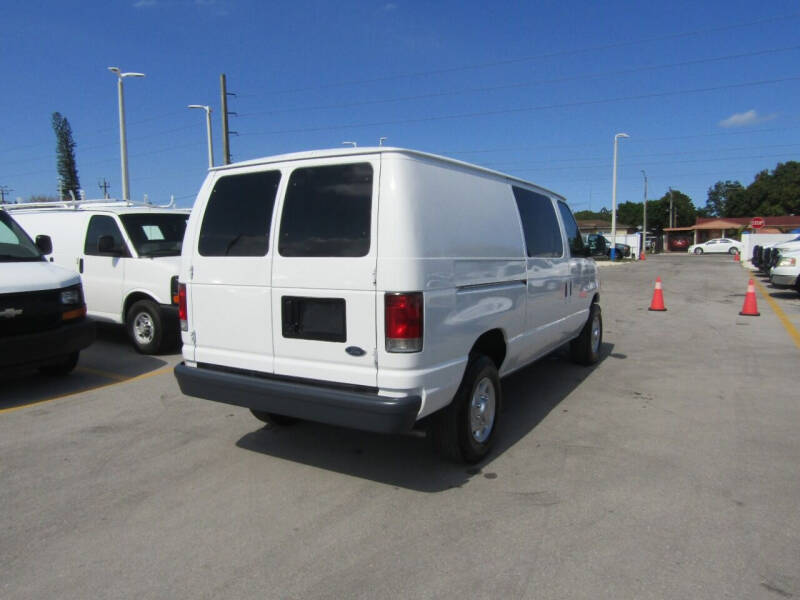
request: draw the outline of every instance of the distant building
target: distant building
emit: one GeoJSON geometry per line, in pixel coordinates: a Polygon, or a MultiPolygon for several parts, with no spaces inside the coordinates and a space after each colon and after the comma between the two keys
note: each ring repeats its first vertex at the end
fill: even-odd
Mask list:
{"type": "Polygon", "coordinates": [[[756,230],[752,229],[750,224],[754,217],[697,218],[694,226],[686,227],[664,228],[664,246],[671,249],[682,250],[686,249],[675,245],[675,241],[684,238],[690,238],[692,244],[702,243],[710,239],[724,237],[734,238],[738,240],[743,232],[754,233],[788,233],[800,228],[800,216],[791,215],[763,217],[765,224],[763,228],[756,230]]]}

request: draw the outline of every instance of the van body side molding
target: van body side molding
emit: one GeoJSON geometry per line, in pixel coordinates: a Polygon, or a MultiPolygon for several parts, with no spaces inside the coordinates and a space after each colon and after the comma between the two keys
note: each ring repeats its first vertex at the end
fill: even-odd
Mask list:
{"type": "Polygon", "coordinates": [[[189,367],[182,363],[175,367],[174,372],[182,392],[187,395],[262,411],[340,426],[383,433],[398,433],[411,431],[421,407],[421,396],[410,396],[398,398],[383,396],[373,392],[320,386],[303,382],[248,375],[198,367],[189,367]]]}

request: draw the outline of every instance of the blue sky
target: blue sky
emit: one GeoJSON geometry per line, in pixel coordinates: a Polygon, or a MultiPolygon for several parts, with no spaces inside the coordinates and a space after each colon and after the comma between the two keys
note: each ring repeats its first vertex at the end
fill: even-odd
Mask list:
{"type": "Polygon", "coordinates": [[[112,196],[121,194],[116,79],[107,66],[146,73],[145,79],[126,79],[125,89],[131,197],[165,203],[173,193],[180,205],[191,206],[207,169],[205,121],[202,111],[186,109],[187,104],[209,104],[213,109],[215,160],[221,162],[219,74],[226,72],[231,99],[231,150],[234,161],[300,150],[336,147],[346,140],[370,147],[385,135],[388,144],[442,154],[523,177],[567,196],[574,210],[611,206],[613,134],[626,131],[632,138],[620,141],[617,202],[643,199],[642,168],[648,173],[650,199],[662,196],[670,186],[691,196],[696,206],[704,206],[708,187],[726,178],[749,184],[757,172],[800,157],[800,8],[795,1],[621,2],[315,2],[262,2],[255,0],[125,0],[44,2],[4,2],[0,60],[3,82],[0,116],[0,185],[12,188],[10,199],[57,192],[55,142],[50,114],[59,110],[72,125],[80,180],[89,197],[100,197],[99,179],[110,181],[112,196]]]}

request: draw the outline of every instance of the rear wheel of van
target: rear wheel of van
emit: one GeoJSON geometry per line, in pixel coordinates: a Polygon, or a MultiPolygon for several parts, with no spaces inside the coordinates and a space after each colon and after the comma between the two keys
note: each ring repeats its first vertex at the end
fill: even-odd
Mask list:
{"type": "Polygon", "coordinates": [[[163,322],[158,307],[152,300],[139,300],[132,305],[128,311],[126,319],[126,326],[130,337],[134,345],[139,352],[145,354],[154,354],[160,351],[164,337],[164,331],[163,322]]]}
{"type": "Polygon", "coordinates": [[[250,409],[252,414],[261,421],[269,425],[286,426],[297,423],[300,419],[293,417],[271,413],[254,409],[250,409]]]}
{"type": "Polygon", "coordinates": [[[496,365],[487,357],[480,354],[471,358],[459,388],[451,404],[434,415],[431,433],[434,444],[439,452],[446,458],[457,462],[476,463],[486,457],[494,442],[501,405],[502,394],[496,365]]]}
{"type": "Polygon", "coordinates": [[[63,376],[72,372],[78,363],[79,357],[79,352],[75,352],[68,355],[59,361],[51,364],[41,366],[39,369],[42,374],[53,376],[63,376]]]}
{"type": "Polygon", "coordinates": [[[600,305],[594,302],[590,307],[589,317],[579,336],[572,341],[570,345],[570,349],[572,360],[580,364],[587,365],[591,365],[597,362],[600,357],[600,349],[602,342],[602,317],[600,305]]]}

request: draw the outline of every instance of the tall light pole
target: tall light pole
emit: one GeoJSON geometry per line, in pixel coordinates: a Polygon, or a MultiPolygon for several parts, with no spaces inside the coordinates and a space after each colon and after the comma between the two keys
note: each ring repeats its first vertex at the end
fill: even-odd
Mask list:
{"type": "Polygon", "coordinates": [[[126,77],[146,77],[143,73],[128,72],[122,73],[118,67],[108,67],[108,70],[116,74],[118,78],[118,92],[119,114],[120,138],[121,171],[122,177],[122,199],[126,201],[130,200],[128,177],[127,150],[125,123],[123,88],[123,79],[126,77]]]}
{"type": "Polygon", "coordinates": [[[206,105],[198,105],[194,104],[192,105],[188,105],[188,108],[193,109],[203,109],[206,114],[207,135],[208,151],[208,156],[209,168],[213,168],[214,164],[213,153],[212,134],[211,119],[211,114],[212,110],[210,106],[206,105]]]}
{"type": "Polygon", "coordinates": [[[613,173],[612,196],[612,236],[610,254],[610,259],[615,261],[616,249],[615,251],[616,241],[616,199],[617,177],[617,150],[619,138],[629,138],[630,136],[625,133],[617,133],[614,138],[614,150],[613,173]]]}
{"type": "Polygon", "coordinates": [[[643,215],[642,238],[642,257],[644,257],[645,250],[646,244],[646,236],[647,238],[646,230],[647,216],[646,212],[647,208],[647,187],[648,181],[647,176],[645,170],[640,170],[644,178],[644,186],[643,209],[643,215]]]}

